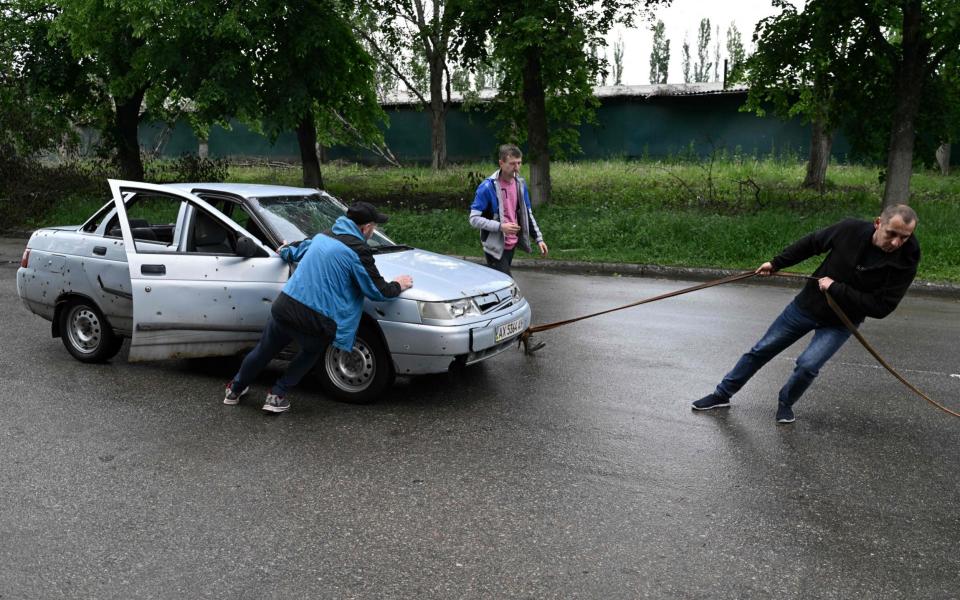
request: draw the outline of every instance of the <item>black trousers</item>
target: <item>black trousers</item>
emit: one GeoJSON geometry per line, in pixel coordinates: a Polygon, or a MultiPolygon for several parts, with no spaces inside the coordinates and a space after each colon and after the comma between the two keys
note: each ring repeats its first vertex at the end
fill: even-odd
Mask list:
{"type": "Polygon", "coordinates": [[[497,259],[485,252],[484,254],[487,266],[508,275],[511,275],[511,266],[515,248],[504,250],[500,259],[497,259]]]}

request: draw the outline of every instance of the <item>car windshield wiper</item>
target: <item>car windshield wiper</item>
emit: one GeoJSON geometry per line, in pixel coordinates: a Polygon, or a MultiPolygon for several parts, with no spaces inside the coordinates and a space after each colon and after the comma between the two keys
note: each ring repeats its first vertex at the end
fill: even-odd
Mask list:
{"type": "Polygon", "coordinates": [[[391,246],[387,246],[371,247],[372,254],[389,253],[411,250],[414,248],[404,245],[393,245],[391,246]]]}

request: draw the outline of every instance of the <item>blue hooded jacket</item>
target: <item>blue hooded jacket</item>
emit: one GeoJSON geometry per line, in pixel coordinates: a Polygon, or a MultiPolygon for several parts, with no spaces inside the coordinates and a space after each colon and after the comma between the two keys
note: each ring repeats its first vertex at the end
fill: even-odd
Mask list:
{"type": "MultiPolygon", "coordinates": [[[[504,247],[504,237],[500,226],[504,216],[502,201],[506,198],[497,182],[500,172],[499,169],[478,185],[469,216],[469,222],[471,226],[480,230],[483,251],[497,259],[502,258],[504,247]]],[[[518,236],[517,246],[529,253],[533,250],[527,237],[532,236],[536,243],[543,242],[544,238],[533,215],[531,203],[526,184],[522,177],[515,176],[518,193],[518,198],[522,198],[522,204],[518,202],[516,217],[521,230],[518,236]]]]}
{"type": "MultiPolygon", "coordinates": [[[[299,266],[283,289],[284,293],[310,308],[332,319],[338,325],[333,345],[344,351],[352,350],[363,309],[363,297],[378,301],[395,299],[382,294],[356,252],[344,243],[330,236],[321,233],[294,246],[283,247],[279,255],[287,262],[298,262],[299,266]]],[[[332,229],[332,234],[354,236],[365,245],[366,241],[358,226],[344,215],[337,219],[332,229]]]]}

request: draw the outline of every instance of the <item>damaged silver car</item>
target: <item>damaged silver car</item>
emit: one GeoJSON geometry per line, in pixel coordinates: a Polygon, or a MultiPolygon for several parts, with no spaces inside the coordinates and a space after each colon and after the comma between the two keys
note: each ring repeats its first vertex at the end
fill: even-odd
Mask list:
{"type": "MultiPolygon", "coordinates": [[[[276,254],[282,243],[303,239],[330,228],[347,208],[332,196],[314,189],[250,184],[151,184],[110,180],[112,199],[82,225],[45,228],[34,232],[25,249],[17,276],[18,294],[29,310],[52,322],[52,333],[78,361],[103,362],[118,354],[124,339],[130,338],[129,361],[237,355],[255,346],[272,304],[294,269],[276,254]]],[[[454,364],[471,365],[506,350],[530,324],[530,307],[511,278],[484,266],[397,244],[378,231],[370,241],[378,268],[387,280],[410,273],[418,284],[392,302],[367,302],[352,353],[330,348],[314,370],[326,392],[344,401],[370,402],[391,385],[395,377],[445,372],[454,364]]]]}

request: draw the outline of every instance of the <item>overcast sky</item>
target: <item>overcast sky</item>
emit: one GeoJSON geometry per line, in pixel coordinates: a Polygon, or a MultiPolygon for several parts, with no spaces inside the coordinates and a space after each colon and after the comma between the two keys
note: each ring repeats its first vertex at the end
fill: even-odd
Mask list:
{"type": "MultiPolygon", "coordinates": [[[[726,32],[732,21],[740,31],[743,44],[749,53],[752,49],[752,36],[756,23],[763,18],[779,12],[771,6],[770,0],[673,0],[670,7],[656,9],[654,18],[664,21],[666,37],[670,40],[670,63],[667,83],[682,83],[682,47],[685,34],[691,50],[691,63],[696,61],[699,24],[702,18],[709,18],[713,32],[710,47],[710,59],[712,63],[716,39],[716,26],[720,26],[720,48],[721,54],[720,69],[722,78],[722,62],[726,55],[726,32]]],[[[624,44],[624,70],[622,83],[630,85],[649,84],[650,58],[653,36],[650,22],[641,22],[639,28],[627,29],[618,26],[608,36],[607,58],[610,62],[612,71],[614,41],[622,34],[624,44]]],[[[613,84],[612,79],[608,77],[608,84],[613,84]]]]}

